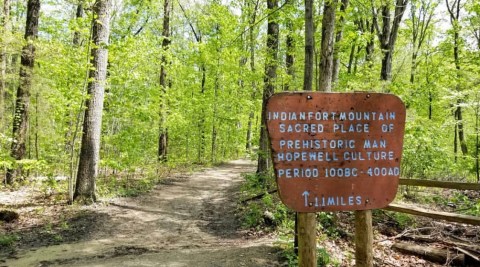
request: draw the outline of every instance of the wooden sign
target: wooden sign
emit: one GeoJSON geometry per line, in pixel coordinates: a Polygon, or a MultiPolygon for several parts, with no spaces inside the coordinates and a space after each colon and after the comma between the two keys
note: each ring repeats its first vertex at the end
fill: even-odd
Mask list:
{"type": "Polygon", "coordinates": [[[376,93],[338,93],[302,92],[300,93],[281,93],[273,95],[267,103],[267,127],[269,134],[276,177],[280,198],[285,205],[298,212],[362,210],[386,207],[395,197],[399,180],[406,111],[403,102],[395,95],[376,93]]]}

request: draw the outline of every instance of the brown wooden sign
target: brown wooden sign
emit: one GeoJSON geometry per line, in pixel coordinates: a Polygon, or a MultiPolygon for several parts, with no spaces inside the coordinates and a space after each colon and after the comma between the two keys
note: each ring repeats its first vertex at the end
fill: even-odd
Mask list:
{"type": "Polygon", "coordinates": [[[399,179],[406,111],[403,102],[395,95],[376,93],[341,93],[301,92],[274,94],[267,103],[267,127],[269,134],[276,177],[281,200],[288,207],[299,212],[361,210],[386,207],[395,197],[399,179]]]}

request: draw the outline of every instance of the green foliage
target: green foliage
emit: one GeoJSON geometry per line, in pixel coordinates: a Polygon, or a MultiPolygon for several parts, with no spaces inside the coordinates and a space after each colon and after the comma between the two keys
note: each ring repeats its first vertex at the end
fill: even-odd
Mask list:
{"type": "Polygon", "coordinates": [[[480,201],[474,192],[470,194],[466,194],[466,192],[461,192],[455,191],[448,197],[438,197],[434,198],[435,202],[443,206],[449,206],[454,208],[456,212],[468,215],[476,216],[480,216],[480,201]]]}
{"type": "MultiPolygon", "coordinates": [[[[298,266],[298,256],[295,254],[292,240],[285,237],[286,236],[281,236],[278,244],[282,251],[282,256],[286,261],[288,267],[294,267],[298,266]]],[[[321,267],[330,266],[341,266],[340,262],[332,258],[331,256],[325,248],[317,248],[317,266],[321,267]]]]}
{"type": "Polygon", "coordinates": [[[282,250],[282,255],[286,261],[289,267],[292,266],[290,267],[298,266],[298,256],[296,255],[294,250],[293,233],[291,235],[287,235],[283,234],[279,236],[279,240],[277,244],[282,250]]]}
{"type": "Polygon", "coordinates": [[[19,240],[19,237],[17,235],[13,234],[0,234],[0,247],[9,247],[13,246],[14,243],[19,240]]]}
{"type": "Polygon", "coordinates": [[[317,251],[317,266],[322,266],[320,267],[327,266],[339,266],[339,263],[337,263],[331,259],[331,257],[327,251],[323,248],[318,248],[317,251]]]}
{"type": "Polygon", "coordinates": [[[245,181],[241,189],[243,199],[247,199],[258,196],[263,195],[259,200],[250,200],[243,204],[239,208],[240,210],[242,223],[245,228],[254,228],[258,229],[267,227],[271,227],[274,229],[279,226],[284,226],[287,224],[291,224],[293,213],[286,208],[280,201],[276,193],[269,194],[267,188],[273,188],[271,187],[264,187],[263,181],[272,179],[263,175],[251,174],[244,174],[245,181]]]}
{"type": "Polygon", "coordinates": [[[400,229],[405,229],[408,227],[412,227],[415,225],[415,221],[413,217],[410,215],[402,213],[397,212],[393,212],[395,213],[392,213],[396,222],[400,229]]]}
{"type": "Polygon", "coordinates": [[[341,230],[342,229],[338,229],[335,223],[335,214],[332,212],[321,212],[317,213],[317,227],[321,232],[325,234],[330,238],[337,238],[340,236],[341,230]]]}
{"type": "Polygon", "coordinates": [[[144,174],[143,176],[137,177],[134,173],[130,173],[126,172],[119,176],[114,175],[99,179],[97,186],[99,195],[106,197],[113,197],[118,196],[122,197],[133,196],[137,196],[143,193],[145,193],[153,189],[158,182],[159,181],[157,176],[152,174],[144,174]]]}

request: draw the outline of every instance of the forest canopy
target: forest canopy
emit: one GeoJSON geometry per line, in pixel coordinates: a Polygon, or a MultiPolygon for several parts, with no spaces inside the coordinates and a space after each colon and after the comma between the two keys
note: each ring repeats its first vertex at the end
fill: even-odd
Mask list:
{"type": "Polygon", "coordinates": [[[14,169],[22,169],[15,181],[20,181],[31,175],[76,177],[79,162],[85,113],[97,78],[92,75],[97,69],[92,51],[108,49],[99,149],[98,175],[148,171],[160,164],[214,163],[243,156],[264,157],[265,150],[260,145],[263,97],[267,88],[279,91],[300,91],[304,89],[305,61],[313,61],[312,91],[320,91],[328,82],[333,92],[371,91],[397,94],[407,105],[407,120],[401,176],[444,180],[479,181],[480,53],[480,2],[473,0],[345,0],[313,1],[312,11],[298,0],[176,1],[125,0],[121,1],[43,1],[3,0],[1,12],[0,59],[0,174],[5,175],[14,169]],[[100,2],[106,2],[109,31],[106,41],[96,42],[95,33],[102,28],[100,2]],[[313,20],[313,58],[306,53],[310,41],[305,38],[305,18],[309,13],[313,20]],[[327,63],[323,51],[330,51],[333,72],[327,82],[322,71],[327,63]],[[21,124],[24,128],[24,152],[15,150],[20,143],[15,132],[21,124]],[[28,19],[36,1],[39,6],[38,26],[28,19]],[[18,93],[29,76],[29,88],[24,97],[18,93]],[[28,107],[28,115],[20,122],[20,113],[19,107],[28,107]],[[322,44],[327,34],[332,36],[330,43],[322,44]],[[33,55],[31,66],[25,65],[27,58],[33,55]],[[335,27],[327,27],[332,18],[335,27]],[[18,101],[29,98],[26,105],[18,101]],[[274,43],[271,36],[278,36],[274,43]]]}

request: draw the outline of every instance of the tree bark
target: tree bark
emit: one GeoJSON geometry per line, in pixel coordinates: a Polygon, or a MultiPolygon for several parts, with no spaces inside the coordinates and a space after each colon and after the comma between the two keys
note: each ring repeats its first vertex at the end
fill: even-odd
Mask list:
{"type": "MultiPolygon", "coordinates": [[[[78,20],[82,18],[83,18],[84,14],[83,1],[79,1],[77,5],[75,17],[78,20]]],[[[79,30],[75,30],[73,38],[73,45],[76,46],[80,46],[82,43],[81,34],[79,30]]]]}
{"type": "Polygon", "coordinates": [[[313,8],[313,0],[305,0],[305,57],[304,74],[304,78],[303,91],[312,91],[313,76],[314,64],[314,56],[315,58],[314,50],[314,31],[313,8]]]}
{"type": "MultiPolygon", "coordinates": [[[[461,5],[461,0],[457,0],[453,1],[452,6],[449,1],[450,0],[446,0],[447,9],[450,15],[450,21],[453,28],[454,46],[454,62],[456,70],[457,81],[455,87],[457,92],[461,91],[460,81],[462,77],[461,78],[460,72],[461,68],[460,59],[460,42],[459,21],[461,5]]],[[[464,156],[468,154],[468,149],[465,138],[463,123],[462,105],[464,101],[462,98],[457,100],[454,115],[456,121],[455,128],[455,159],[457,152],[457,135],[460,146],[462,153],[464,156]]]]}
{"type": "Polygon", "coordinates": [[[86,108],[83,125],[83,131],[77,178],[74,196],[74,201],[89,203],[96,200],[95,188],[98,171],[101,132],[103,106],[106,81],[110,24],[110,12],[111,0],[97,0],[93,7],[94,16],[92,33],[93,47],[91,51],[91,63],[92,67],[89,72],[88,93],[88,97],[86,101],[86,108]]]}
{"type": "Polygon", "coordinates": [[[172,6],[171,0],[164,0],[164,12],[163,23],[162,38],[163,36],[162,45],[162,55],[161,59],[160,80],[161,93],[160,116],[160,128],[158,154],[158,160],[162,162],[166,162],[168,153],[168,129],[166,125],[167,119],[167,101],[166,97],[169,86],[167,79],[167,72],[166,68],[169,63],[166,54],[169,48],[171,42],[170,37],[170,17],[172,6]]]}
{"type": "MultiPolygon", "coordinates": [[[[28,124],[28,120],[31,88],[32,84],[34,63],[35,59],[35,49],[34,42],[38,35],[38,24],[40,12],[40,0],[29,0],[27,6],[27,15],[25,33],[26,46],[25,44],[22,49],[20,73],[20,81],[17,90],[14,115],[13,124],[13,140],[10,153],[15,160],[20,160],[24,158],[26,153],[26,147],[28,124]]],[[[6,180],[7,184],[12,184],[20,173],[20,169],[8,169],[7,171],[6,180]]]]}
{"type": "Polygon", "coordinates": [[[354,61],[355,57],[355,53],[357,45],[356,46],[356,41],[353,43],[352,43],[349,56],[349,61],[347,67],[347,73],[350,74],[352,73],[352,68],[354,61]]]}
{"type": "Polygon", "coordinates": [[[454,266],[465,266],[465,255],[452,250],[430,247],[422,245],[411,244],[403,242],[399,243],[398,242],[392,245],[393,249],[403,253],[411,254],[416,255],[430,261],[435,262],[442,263],[448,262],[454,266]]]}
{"type": "Polygon", "coordinates": [[[340,56],[339,45],[340,43],[343,38],[343,28],[345,21],[345,13],[347,8],[349,4],[349,0],[341,0],[340,11],[340,16],[338,26],[339,26],[335,36],[335,43],[333,59],[333,67],[332,82],[334,86],[338,82],[340,67],[340,59],[339,54],[340,56]]]}
{"type": "Polygon", "coordinates": [[[334,41],[335,19],[335,13],[336,7],[338,0],[332,0],[328,1],[325,1],[324,8],[324,12],[322,22],[322,29],[321,50],[320,69],[319,90],[326,92],[331,92],[332,88],[333,62],[334,41]]]}
{"type": "Polygon", "coordinates": [[[366,22],[366,26],[369,31],[370,35],[370,37],[365,48],[366,52],[365,60],[368,62],[368,65],[371,69],[373,66],[373,56],[375,48],[375,44],[374,35],[375,30],[373,21],[371,22],[370,23],[367,19],[366,22]]]}
{"type": "MultiPolygon", "coordinates": [[[[256,23],[256,17],[259,5],[259,0],[257,0],[254,5],[253,11],[250,18],[249,23],[249,41],[250,63],[250,70],[252,75],[256,73],[255,60],[255,37],[254,26],[256,23]]],[[[250,109],[247,127],[246,148],[247,152],[251,153],[252,143],[252,138],[254,113],[255,109],[253,105],[250,109]]],[[[253,78],[251,84],[252,88],[252,92],[251,97],[252,102],[254,102],[257,94],[257,82],[253,78]]]]}
{"type": "Polygon", "coordinates": [[[416,3],[412,3],[410,11],[410,16],[412,23],[412,49],[411,66],[410,81],[412,84],[415,82],[415,78],[417,65],[417,60],[418,54],[422,46],[425,39],[428,28],[431,20],[433,16],[433,12],[435,8],[434,4],[432,8],[432,0],[424,0],[419,2],[420,8],[417,14],[417,8],[416,3]]]}
{"type": "Polygon", "coordinates": [[[382,4],[381,9],[382,28],[381,31],[378,22],[378,18],[377,13],[374,6],[372,6],[373,20],[374,25],[380,42],[380,46],[383,54],[382,63],[381,73],[380,78],[385,81],[390,81],[392,77],[391,75],[392,69],[392,62],[395,44],[398,35],[398,31],[403,15],[408,3],[408,0],[395,0],[395,9],[393,18],[393,22],[391,22],[391,18],[390,5],[387,3],[382,4]]]}
{"type": "MultiPolygon", "coordinates": [[[[284,86],[284,91],[289,91],[290,89],[290,85],[294,79],[295,73],[294,67],[295,57],[295,40],[293,35],[294,33],[294,27],[291,18],[286,18],[286,27],[287,31],[286,42],[286,56],[285,60],[286,68],[286,72],[288,77],[287,81],[284,86]]],[[[284,5],[292,5],[292,0],[286,0],[286,4],[284,5]]]]}
{"type": "Polygon", "coordinates": [[[10,32],[10,0],[4,0],[3,10],[1,19],[1,27],[0,32],[4,39],[1,44],[0,59],[0,133],[3,132],[5,120],[5,110],[6,112],[5,103],[5,96],[7,87],[6,83],[7,57],[7,51],[8,41],[5,37],[9,36],[10,32]]]}
{"type": "Polygon", "coordinates": [[[268,18],[267,39],[267,57],[265,65],[264,90],[262,100],[262,106],[260,134],[257,173],[262,175],[268,171],[269,153],[270,153],[268,135],[266,129],[266,107],[267,101],[273,94],[275,90],[275,83],[277,75],[276,70],[277,72],[278,47],[279,43],[279,27],[274,16],[273,12],[278,6],[278,0],[267,0],[267,7],[270,14],[268,18]]]}

